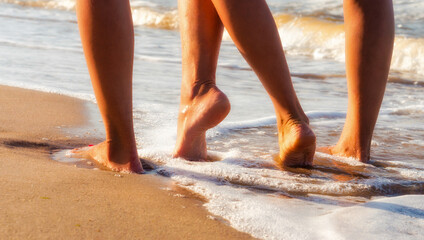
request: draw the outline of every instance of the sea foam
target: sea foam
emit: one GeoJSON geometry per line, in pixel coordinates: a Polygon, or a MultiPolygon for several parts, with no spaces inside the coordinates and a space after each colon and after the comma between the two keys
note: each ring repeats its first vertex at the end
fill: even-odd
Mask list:
{"type": "MultiPolygon", "coordinates": [[[[388,184],[393,184],[393,180],[380,178],[374,179],[364,179],[362,184],[351,182],[338,182],[326,183],[322,179],[269,169],[242,168],[239,164],[233,164],[237,160],[224,159],[219,162],[209,163],[194,163],[179,159],[162,159],[160,169],[181,186],[190,190],[204,197],[208,200],[205,206],[211,213],[228,220],[231,226],[237,229],[249,233],[256,238],[268,239],[351,239],[356,231],[360,231],[367,224],[375,218],[381,221],[382,226],[391,226],[391,228],[384,227],[384,231],[398,231],[402,229],[409,231],[411,239],[418,239],[422,233],[424,208],[422,204],[424,196],[406,196],[395,198],[386,198],[376,197],[371,201],[359,198],[357,202],[354,198],[338,196],[331,194],[344,192],[350,196],[358,191],[370,192],[374,188],[384,187],[388,184]],[[359,219],[354,223],[348,225],[349,221],[345,218],[349,215],[359,219]],[[403,221],[414,221],[413,225],[405,226],[403,221]],[[338,222],[333,220],[338,218],[344,218],[338,222]],[[351,230],[346,232],[347,227],[351,230]]],[[[377,231],[382,231],[381,226],[374,225],[373,229],[367,226],[365,236],[377,236],[377,231]]],[[[393,233],[398,236],[398,232],[393,233]]]]}

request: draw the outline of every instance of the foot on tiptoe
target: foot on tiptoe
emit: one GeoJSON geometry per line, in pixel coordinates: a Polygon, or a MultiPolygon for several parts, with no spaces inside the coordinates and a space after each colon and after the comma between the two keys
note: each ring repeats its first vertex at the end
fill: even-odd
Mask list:
{"type": "Polygon", "coordinates": [[[202,90],[201,93],[193,98],[183,102],[180,106],[180,109],[178,121],[178,127],[177,140],[173,156],[185,158],[185,159],[195,161],[202,161],[207,159],[206,136],[206,131],[209,129],[214,127],[224,120],[230,110],[230,104],[228,99],[225,94],[213,85],[209,87],[205,86],[202,90]]]}
{"type": "Polygon", "coordinates": [[[280,153],[279,158],[275,159],[277,166],[281,168],[288,167],[311,167],[313,162],[313,158],[315,153],[316,143],[316,136],[310,128],[307,121],[303,121],[289,120],[279,127],[279,137],[280,153]]]}

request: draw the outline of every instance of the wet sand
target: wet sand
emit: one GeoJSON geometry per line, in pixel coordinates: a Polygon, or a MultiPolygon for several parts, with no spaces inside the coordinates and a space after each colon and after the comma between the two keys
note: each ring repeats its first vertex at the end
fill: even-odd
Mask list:
{"type": "Polygon", "coordinates": [[[85,125],[88,120],[84,114],[86,110],[83,101],[69,97],[10,87],[0,85],[0,239],[175,239],[250,239],[249,235],[238,232],[208,213],[202,206],[203,202],[186,193],[180,191],[166,178],[152,174],[134,175],[121,174],[119,177],[115,172],[79,168],[51,160],[51,152],[91,144],[99,139],[82,139],[69,136],[61,129],[85,125]]]}

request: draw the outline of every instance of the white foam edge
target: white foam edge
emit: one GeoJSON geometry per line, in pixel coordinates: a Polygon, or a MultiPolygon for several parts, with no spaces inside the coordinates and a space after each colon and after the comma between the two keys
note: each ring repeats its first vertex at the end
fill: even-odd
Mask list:
{"type": "MultiPolygon", "coordinates": [[[[257,238],[264,239],[355,239],[353,233],[362,229],[363,225],[381,215],[379,221],[386,222],[380,226],[396,226],[396,230],[407,220],[419,221],[419,226],[414,226],[414,230],[419,232],[419,236],[424,233],[424,221],[420,214],[416,216],[407,216],[399,214],[405,209],[416,208],[418,212],[424,212],[424,196],[413,197],[409,196],[398,197],[394,202],[392,198],[383,198],[350,207],[341,207],[336,205],[320,203],[303,199],[285,199],[275,198],[271,195],[263,195],[252,192],[244,188],[234,188],[227,185],[218,185],[204,181],[196,181],[184,176],[174,176],[172,178],[188,189],[207,198],[208,202],[204,204],[208,211],[229,221],[231,226],[240,231],[246,232],[257,238]],[[340,224],[348,221],[335,222],[334,218],[346,218],[358,216],[363,216],[351,224],[340,224]],[[351,228],[351,235],[345,235],[345,228],[351,228]],[[384,204],[385,202],[394,203],[394,205],[384,204]],[[371,212],[373,217],[367,217],[371,212]],[[375,204],[379,207],[371,207],[375,204]]],[[[384,229],[390,232],[391,229],[384,229]]]]}
{"type": "Polygon", "coordinates": [[[424,170],[412,169],[399,168],[391,167],[387,167],[386,170],[390,170],[398,172],[401,176],[411,180],[418,181],[424,181],[424,170]]]}
{"type": "MultiPolygon", "coordinates": [[[[317,152],[316,151],[315,156],[333,160],[334,161],[350,165],[351,166],[362,166],[371,168],[375,168],[376,167],[370,164],[360,162],[358,159],[351,157],[347,157],[337,156],[321,152],[317,152]]],[[[371,160],[370,160],[371,162],[373,161],[371,160]]]]}

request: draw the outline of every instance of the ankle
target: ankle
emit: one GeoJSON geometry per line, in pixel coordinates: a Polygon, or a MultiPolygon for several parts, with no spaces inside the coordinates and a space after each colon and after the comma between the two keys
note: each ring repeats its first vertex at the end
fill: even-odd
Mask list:
{"type": "Polygon", "coordinates": [[[117,164],[126,164],[133,161],[138,160],[138,155],[136,147],[135,142],[133,143],[130,141],[125,142],[118,140],[110,140],[110,139],[106,141],[107,151],[107,155],[109,160],[117,164]]]}
{"type": "Polygon", "coordinates": [[[304,114],[303,115],[295,114],[297,115],[287,114],[283,115],[281,114],[277,114],[277,124],[280,129],[283,129],[289,126],[304,124],[309,125],[309,121],[308,117],[304,114]]]}
{"type": "Polygon", "coordinates": [[[204,80],[200,80],[190,81],[190,83],[184,85],[182,89],[182,98],[186,101],[192,101],[197,97],[201,96],[205,94],[211,89],[216,87],[215,80],[213,79],[208,79],[204,80]]]}

